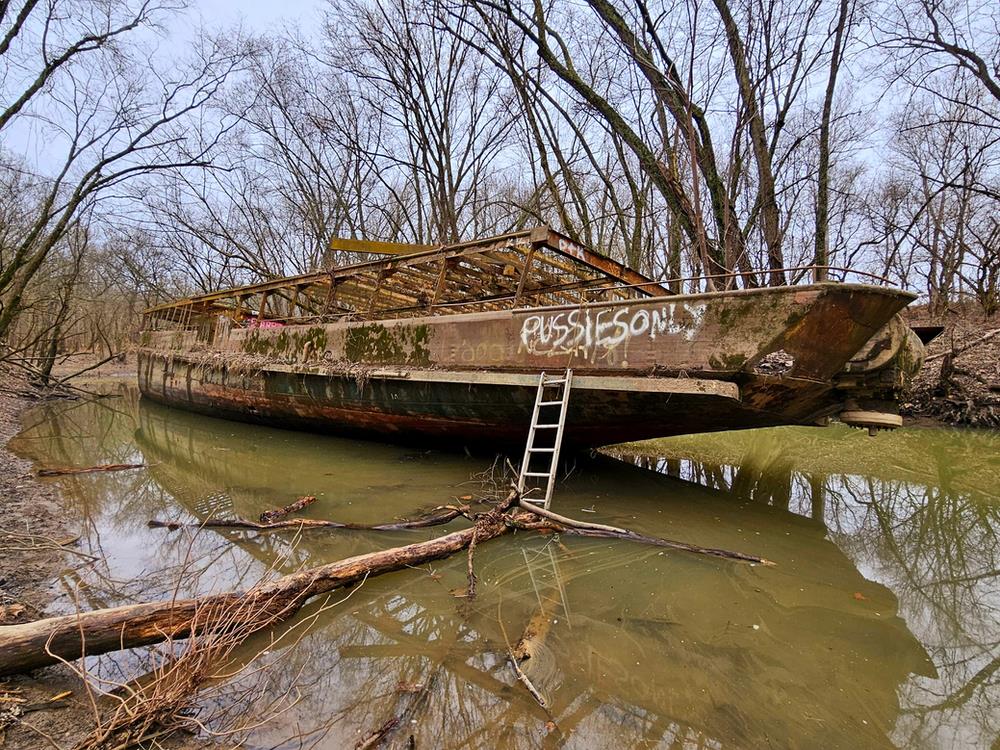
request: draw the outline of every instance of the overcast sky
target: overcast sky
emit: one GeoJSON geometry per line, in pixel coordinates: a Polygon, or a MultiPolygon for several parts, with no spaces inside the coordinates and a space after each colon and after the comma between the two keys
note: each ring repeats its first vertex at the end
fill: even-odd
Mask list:
{"type": "Polygon", "coordinates": [[[305,22],[318,19],[321,9],[327,5],[326,0],[192,0],[187,15],[187,23],[201,19],[208,25],[215,27],[234,26],[242,21],[246,29],[259,32],[279,27],[286,21],[300,21],[305,22]]]}
{"type": "MultiPolygon", "coordinates": [[[[285,25],[296,24],[306,33],[321,22],[322,12],[337,0],[190,0],[190,4],[185,11],[169,17],[164,21],[166,36],[156,43],[158,56],[171,57],[184,45],[193,39],[195,30],[203,26],[211,32],[220,32],[240,26],[249,34],[280,30],[285,25]]],[[[20,118],[5,129],[0,146],[25,158],[32,167],[43,173],[51,173],[62,166],[65,155],[62,149],[53,147],[53,136],[51,130],[42,130],[29,118],[20,118]]]]}

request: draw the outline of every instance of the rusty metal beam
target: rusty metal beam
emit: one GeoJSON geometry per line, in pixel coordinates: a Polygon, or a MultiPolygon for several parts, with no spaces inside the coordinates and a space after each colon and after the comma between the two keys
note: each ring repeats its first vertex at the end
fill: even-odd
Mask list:
{"type": "Polygon", "coordinates": [[[645,276],[612,259],[588,249],[558,232],[547,227],[540,227],[533,231],[532,240],[536,245],[549,247],[564,256],[584,263],[629,285],[635,285],[650,296],[672,296],[674,293],[645,276]]]}
{"type": "Polygon", "coordinates": [[[401,270],[412,265],[424,264],[436,257],[451,259],[509,250],[517,246],[549,249],[561,256],[596,270],[626,285],[632,285],[653,296],[665,296],[672,293],[657,283],[617,262],[583,247],[557,232],[545,226],[499,236],[412,252],[391,260],[372,261],[354,264],[330,271],[304,274],[198,295],[151,307],[145,311],[145,315],[153,315],[169,309],[194,303],[203,304],[242,295],[248,296],[276,290],[327,283],[331,276],[338,278],[355,276],[370,270],[401,270]]]}

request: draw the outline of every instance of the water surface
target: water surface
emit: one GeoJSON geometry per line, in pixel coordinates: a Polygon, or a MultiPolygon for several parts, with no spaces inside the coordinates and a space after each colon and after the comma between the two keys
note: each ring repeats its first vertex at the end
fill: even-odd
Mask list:
{"type": "MultiPolygon", "coordinates": [[[[240,735],[248,747],[349,747],[397,715],[404,717],[392,740],[420,747],[723,748],[994,747],[1000,727],[1000,564],[1000,439],[995,434],[937,429],[907,430],[871,437],[845,428],[783,429],[674,439],[624,447],[621,456],[580,459],[557,488],[553,510],[577,517],[627,526],[640,532],[757,554],[778,563],[770,569],[613,541],[517,534],[486,543],[475,553],[480,592],[472,603],[454,595],[465,586],[465,555],[366,581],[349,596],[340,591],[306,608],[287,632],[259,635],[239,655],[266,664],[215,687],[201,700],[200,715],[211,732],[242,724],[249,715],[272,715],[270,722],[240,735]],[[549,704],[541,709],[512,675],[505,649],[541,611],[550,630],[526,670],[549,704]]],[[[69,514],[82,533],[81,549],[102,559],[75,563],[61,578],[53,612],[248,587],[262,577],[439,535],[442,529],[389,533],[335,531],[263,534],[148,528],[149,519],[198,522],[211,517],[252,517],[309,493],[320,498],[303,515],[371,524],[489,491],[489,459],[269,429],[201,417],[146,403],[125,387],[117,399],[50,404],[33,411],[13,448],[44,467],[145,462],[149,469],[60,478],[69,514]]],[[[112,679],[143,669],[145,653],[90,659],[94,677],[112,679]]]]}

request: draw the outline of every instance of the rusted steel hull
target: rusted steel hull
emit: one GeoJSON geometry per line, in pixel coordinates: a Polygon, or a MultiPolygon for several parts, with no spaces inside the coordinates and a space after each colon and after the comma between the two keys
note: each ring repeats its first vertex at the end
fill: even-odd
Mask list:
{"type": "MultiPolygon", "coordinates": [[[[207,370],[175,358],[167,371],[164,360],[144,354],[140,362],[140,384],[144,395],[156,401],[209,415],[291,428],[409,442],[423,440],[460,445],[490,442],[509,444],[523,443],[534,400],[536,386],[453,382],[413,382],[406,379],[375,377],[361,384],[352,377],[268,372],[231,381],[219,370],[207,370]]],[[[738,389],[723,393],[715,388],[681,393],[622,391],[576,387],[571,398],[565,442],[579,446],[594,446],[665,434],[735,428],[733,409],[739,409],[738,389]]],[[[780,419],[749,415],[742,427],[781,423],[780,419]]]]}
{"type": "Polygon", "coordinates": [[[904,292],[860,285],[825,284],[558,308],[542,308],[364,323],[339,322],[325,325],[144,334],[139,356],[139,386],[144,395],[158,402],[216,416],[294,428],[409,441],[430,440],[454,444],[523,442],[527,430],[539,371],[572,368],[576,374],[565,434],[567,444],[584,447],[676,434],[794,424],[809,424],[848,407],[889,408],[921,354],[918,341],[901,334],[893,316],[913,298],[904,292]]]}

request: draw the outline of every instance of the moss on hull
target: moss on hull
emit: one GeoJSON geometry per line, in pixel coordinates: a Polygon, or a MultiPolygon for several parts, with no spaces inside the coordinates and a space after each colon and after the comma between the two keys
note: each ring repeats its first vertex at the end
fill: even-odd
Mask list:
{"type": "Polygon", "coordinates": [[[326,350],[327,344],[327,334],[325,329],[319,325],[302,330],[282,330],[276,334],[254,330],[242,341],[242,350],[248,354],[261,355],[283,361],[295,362],[301,360],[306,362],[326,350]]]}
{"type": "Polygon", "coordinates": [[[348,361],[354,363],[369,363],[428,366],[432,363],[428,346],[430,333],[427,325],[389,327],[379,324],[369,324],[350,328],[347,332],[345,340],[345,354],[348,361]]]}

